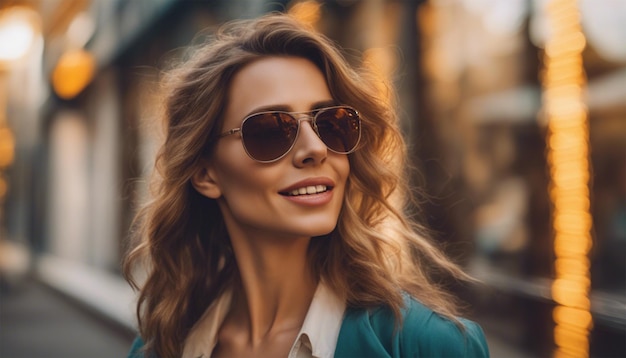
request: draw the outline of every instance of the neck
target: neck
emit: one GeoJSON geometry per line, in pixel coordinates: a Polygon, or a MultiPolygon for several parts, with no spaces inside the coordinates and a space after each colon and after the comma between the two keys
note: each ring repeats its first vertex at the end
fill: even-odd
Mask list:
{"type": "Polygon", "coordinates": [[[313,277],[307,257],[307,251],[310,238],[292,238],[276,240],[264,240],[258,237],[248,238],[231,236],[231,240],[237,261],[240,275],[240,283],[236,289],[231,312],[249,334],[249,341],[253,346],[267,339],[282,333],[300,330],[317,285],[317,280],[313,277]]]}

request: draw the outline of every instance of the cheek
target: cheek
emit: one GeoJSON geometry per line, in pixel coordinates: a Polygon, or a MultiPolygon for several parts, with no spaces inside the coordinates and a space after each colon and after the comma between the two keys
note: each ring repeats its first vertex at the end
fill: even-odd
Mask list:
{"type": "Polygon", "coordinates": [[[280,177],[273,168],[257,168],[254,163],[250,163],[244,157],[237,161],[232,161],[228,163],[220,163],[220,169],[218,173],[218,179],[223,201],[234,215],[240,215],[247,216],[252,215],[256,211],[268,210],[271,205],[271,197],[276,190],[275,185],[278,181],[280,177]]]}
{"type": "Polygon", "coordinates": [[[222,195],[226,197],[230,194],[245,191],[253,191],[254,187],[260,185],[262,181],[262,174],[255,166],[256,163],[251,160],[244,151],[239,138],[227,138],[218,144],[213,155],[215,159],[216,177],[219,186],[222,191],[222,195]]]}
{"type": "Polygon", "coordinates": [[[248,168],[229,167],[221,170],[219,174],[220,187],[222,188],[222,195],[228,200],[243,196],[257,196],[262,193],[264,193],[269,189],[269,185],[273,182],[273,177],[268,173],[261,171],[253,171],[248,168]]]}
{"type": "Polygon", "coordinates": [[[341,155],[342,157],[340,162],[336,169],[339,174],[339,177],[343,180],[344,188],[348,177],[351,171],[351,164],[347,156],[348,155],[341,155]]]}
{"type": "Polygon", "coordinates": [[[337,203],[337,209],[340,210],[346,196],[346,186],[351,170],[350,163],[346,155],[341,155],[334,161],[333,165],[334,169],[337,174],[336,181],[337,179],[337,185],[336,189],[340,189],[337,203]]]}

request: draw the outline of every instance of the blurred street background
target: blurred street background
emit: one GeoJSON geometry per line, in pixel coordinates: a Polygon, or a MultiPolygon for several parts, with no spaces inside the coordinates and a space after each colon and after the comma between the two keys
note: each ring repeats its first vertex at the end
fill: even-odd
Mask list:
{"type": "Polygon", "coordinates": [[[626,0],[48,0],[0,0],[0,357],[124,357],[135,334],[134,295],[119,273],[133,215],[147,196],[147,182],[160,139],[158,83],[162,71],[184,55],[185,46],[205,40],[221,24],[232,19],[251,18],[272,11],[284,11],[315,27],[342,47],[349,62],[373,72],[385,97],[387,85],[398,89],[397,103],[412,162],[418,171],[411,183],[425,195],[420,214],[433,232],[433,239],[483,284],[450,288],[468,303],[468,316],[483,325],[494,357],[626,357],[626,0]]]}

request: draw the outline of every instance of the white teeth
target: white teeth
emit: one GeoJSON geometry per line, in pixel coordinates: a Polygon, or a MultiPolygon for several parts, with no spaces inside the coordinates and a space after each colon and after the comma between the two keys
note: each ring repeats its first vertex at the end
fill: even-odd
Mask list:
{"type": "Polygon", "coordinates": [[[326,185],[316,185],[314,186],[309,186],[296,189],[292,190],[289,194],[292,196],[311,194],[314,194],[324,192],[328,189],[326,185]]]}

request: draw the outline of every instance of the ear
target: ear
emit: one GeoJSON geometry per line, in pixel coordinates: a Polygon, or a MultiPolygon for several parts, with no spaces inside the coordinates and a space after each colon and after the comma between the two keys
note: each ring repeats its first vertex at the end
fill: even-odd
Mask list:
{"type": "Polygon", "coordinates": [[[209,163],[203,162],[196,170],[191,179],[192,184],[195,189],[201,194],[207,197],[213,199],[218,199],[221,195],[221,190],[216,179],[216,176],[209,163]]]}

